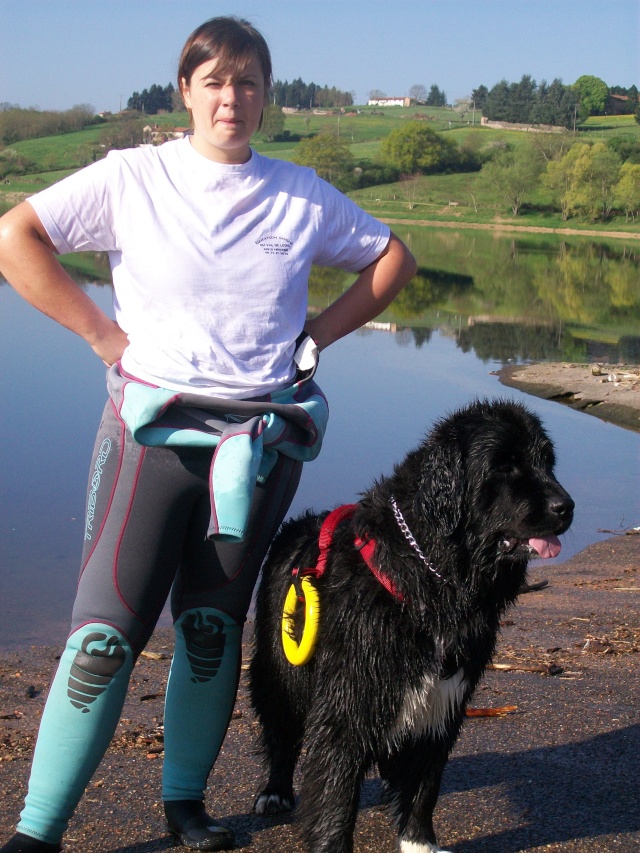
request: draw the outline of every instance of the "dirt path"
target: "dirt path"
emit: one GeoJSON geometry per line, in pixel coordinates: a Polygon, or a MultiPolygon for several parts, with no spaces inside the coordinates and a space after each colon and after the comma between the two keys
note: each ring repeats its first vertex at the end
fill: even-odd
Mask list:
{"type": "Polygon", "coordinates": [[[465,223],[458,220],[452,221],[419,220],[398,218],[378,217],[382,222],[391,225],[412,225],[430,227],[438,227],[458,229],[490,230],[504,232],[546,233],[561,234],[572,236],[580,236],[635,240],[640,239],[640,231],[635,232],[617,231],[604,231],[592,229],[558,228],[518,225],[503,221],[490,223],[465,223]]]}

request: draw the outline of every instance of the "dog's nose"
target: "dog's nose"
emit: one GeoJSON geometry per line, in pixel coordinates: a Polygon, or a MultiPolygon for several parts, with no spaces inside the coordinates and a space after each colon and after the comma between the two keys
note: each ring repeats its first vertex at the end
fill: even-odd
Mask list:
{"type": "Polygon", "coordinates": [[[567,494],[563,495],[559,495],[549,501],[549,508],[550,512],[557,516],[559,520],[565,521],[571,518],[575,507],[575,504],[572,498],[567,494]]]}

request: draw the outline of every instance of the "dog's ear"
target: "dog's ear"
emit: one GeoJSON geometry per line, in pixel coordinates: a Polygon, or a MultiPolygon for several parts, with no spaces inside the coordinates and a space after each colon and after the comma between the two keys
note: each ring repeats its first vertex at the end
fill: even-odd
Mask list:
{"type": "Polygon", "coordinates": [[[419,486],[414,501],[415,512],[422,517],[424,521],[444,535],[450,535],[457,527],[461,519],[464,495],[462,456],[456,442],[440,442],[426,445],[419,486]]]}

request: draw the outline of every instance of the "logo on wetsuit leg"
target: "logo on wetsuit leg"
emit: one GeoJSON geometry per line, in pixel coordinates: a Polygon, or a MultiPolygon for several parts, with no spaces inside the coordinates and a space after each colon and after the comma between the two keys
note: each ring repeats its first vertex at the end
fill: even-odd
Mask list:
{"type": "Polygon", "coordinates": [[[96,499],[98,488],[99,488],[104,465],[109,455],[112,445],[110,438],[105,438],[101,443],[96,460],[87,501],[87,512],[85,530],[85,540],[91,540],[92,523],[95,515],[96,499]]]}
{"type": "Polygon", "coordinates": [[[126,657],[125,650],[116,636],[108,636],[101,632],[92,632],[85,637],[81,646],[81,650],[76,653],[70,672],[67,693],[73,706],[87,714],[90,710],[89,706],[104,692],[114,676],[122,666],[126,657]]]}
{"type": "Polygon", "coordinates": [[[223,620],[211,614],[204,616],[199,610],[185,617],[182,624],[182,628],[185,639],[188,659],[193,675],[191,681],[196,682],[207,682],[216,675],[222,662],[226,640],[223,620]]]}

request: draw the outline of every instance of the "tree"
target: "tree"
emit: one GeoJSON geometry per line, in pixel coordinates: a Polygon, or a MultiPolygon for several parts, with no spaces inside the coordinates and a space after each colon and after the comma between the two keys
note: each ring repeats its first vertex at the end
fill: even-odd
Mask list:
{"type": "Polygon", "coordinates": [[[404,174],[429,173],[445,171],[457,162],[457,148],[455,142],[438,134],[423,122],[410,121],[390,133],[382,142],[382,152],[386,159],[404,174]]]}
{"type": "Polygon", "coordinates": [[[139,119],[126,119],[126,120],[110,122],[100,133],[99,138],[100,142],[107,150],[114,149],[122,149],[136,146],[143,142],[143,132],[144,122],[139,119]]]}
{"type": "Polygon", "coordinates": [[[344,192],[350,188],[353,181],[353,175],[354,161],[347,142],[329,132],[322,132],[315,136],[302,140],[296,150],[294,161],[300,165],[308,166],[314,169],[319,176],[344,192]]]}
{"type": "Polygon", "coordinates": [[[639,100],[639,95],[637,87],[633,85],[627,90],[627,108],[626,112],[629,114],[633,114],[638,106],[639,100]]]}
{"type": "Polygon", "coordinates": [[[407,199],[409,210],[413,210],[422,187],[419,174],[414,174],[410,175],[401,175],[402,188],[407,199]]]}
{"type": "Polygon", "coordinates": [[[493,121],[511,121],[509,107],[510,91],[508,82],[503,79],[494,85],[487,95],[483,109],[483,115],[493,121]]]}
{"type": "Polygon", "coordinates": [[[615,194],[617,202],[621,205],[625,212],[626,222],[631,218],[634,222],[637,217],[640,210],[640,165],[627,162],[620,167],[620,177],[615,189],[615,194]]]}
{"type": "Polygon", "coordinates": [[[134,92],[127,102],[127,110],[133,110],[142,112],[148,115],[154,115],[161,111],[172,112],[174,108],[174,101],[173,97],[175,90],[173,84],[169,83],[165,88],[154,83],[149,89],[145,89],[140,93],[134,92]]]}
{"type": "Polygon", "coordinates": [[[285,123],[285,117],[281,107],[273,104],[268,104],[263,111],[262,123],[259,131],[264,134],[268,140],[272,140],[283,132],[285,123]]]}
{"type": "Polygon", "coordinates": [[[0,179],[3,180],[9,176],[22,174],[34,171],[36,168],[36,163],[23,155],[18,153],[15,149],[10,148],[0,149],[0,179]]]}
{"type": "Polygon", "coordinates": [[[484,106],[489,93],[488,88],[484,85],[480,85],[478,88],[473,90],[471,94],[471,98],[475,109],[482,112],[484,110],[484,106]]]}
{"type": "Polygon", "coordinates": [[[557,202],[560,206],[563,221],[567,220],[575,208],[575,193],[574,189],[575,177],[575,165],[583,150],[589,147],[587,143],[576,143],[561,158],[552,160],[547,163],[546,171],[542,177],[543,184],[554,192],[557,202]]]}
{"type": "Polygon", "coordinates": [[[345,92],[335,87],[322,86],[312,83],[306,84],[300,77],[291,82],[276,80],[271,88],[271,96],[273,104],[283,107],[306,109],[310,109],[315,106],[330,107],[338,107],[349,106],[353,104],[353,96],[351,92],[345,92]]]}
{"type": "Polygon", "coordinates": [[[444,91],[441,91],[437,85],[433,84],[430,89],[426,102],[427,106],[446,107],[446,95],[444,91]]]}
{"type": "Polygon", "coordinates": [[[567,132],[555,133],[550,133],[539,131],[530,133],[529,138],[529,143],[544,160],[546,163],[557,160],[564,156],[573,143],[573,136],[567,132]]]}
{"type": "Polygon", "coordinates": [[[459,115],[460,121],[464,121],[465,116],[472,108],[472,99],[469,97],[465,98],[459,98],[454,101],[453,108],[455,112],[459,115]]]}
{"type": "Polygon", "coordinates": [[[186,111],[186,106],[182,97],[181,93],[179,89],[175,89],[171,94],[171,98],[172,112],[182,112],[186,111]]]}
{"type": "Polygon", "coordinates": [[[586,116],[586,112],[579,110],[579,96],[576,90],[571,87],[564,86],[557,77],[549,86],[544,80],[538,88],[530,117],[532,124],[546,124],[560,126],[570,129],[574,129],[579,116],[581,122],[586,116]]]}
{"type": "Polygon", "coordinates": [[[504,201],[510,204],[514,216],[518,215],[524,203],[530,195],[538,186],[540,175],[543,169],[541,158],[532,155],[532,150],[527,146],[520,146],[514,150],[506,150],[482,168],[481,181],[492,186],[504,201]]]}
{"type": "Polygon", "coordinates": [[[379,89],[372,89],[368,94],[370,100],[378,100],[386,98],[387,96],[385,92],[379,89]]]}
{"type": "Polygon", "coordinates": [[[576,161],[575,172],[576,189],[577,193],[576,200],[579,206],[594,219],[601,218],[604,222],[608,219],[614,206],[615,188],[619,178],[621,164],[618,155],[603,143],[598,142],[584,150],[576,161]]]}
{"type": "Polygon", "coordinates": [[[483,108],[483,113],[489,120],[529,124],[545,124],[563,126],[570,129],[575,126],[578,115],[579,94],[573,87],[565,87],[560,80],[556,78],[550,86],[545,80],[539,85],[528,75],[524,75],[519,83],[509,83],[504,79],[497,83],[487,95],[483,108]]]}
{"type": "Polygon", "coordinates": [[[560,194],[563,219],[567,219],[571,213],[582,211],[594,219],[608,219],[613,209],[620,172],[620,159],[615,152],[602,142],[592,145],[585,143],[576,143],[560,161],[548,163],[544,183],[560,194]]]}
{"type": "Polygon", "coordinates": [[[417,101],[425,101],[427,96],[427,92],[426,87],[422,84],[415,84],[410,87],[409,92],[409,96],[413,99],[417,101]]]}
{"type": "Polygon", "coordinates": [[[579,93],[581,105],[586,109],[588,115],[599,115],[603,113],[605,108],[609,92],[607,84],[599,78],[591,75],[582,75],[573,85],[574,89],[579,93]]]}
{"type": "Polygon", "coordinates": [[[511,84],[509,98],[511,118],[508,120],[516,123],[530,123],[531,117],[535,101],[537,89],[537,85],[530,75],[523,75],[520,82],[511,84]]]}

